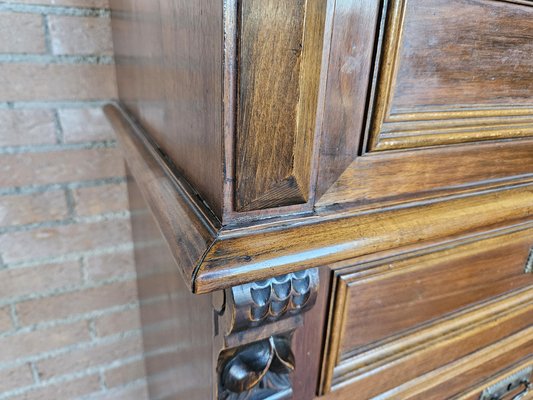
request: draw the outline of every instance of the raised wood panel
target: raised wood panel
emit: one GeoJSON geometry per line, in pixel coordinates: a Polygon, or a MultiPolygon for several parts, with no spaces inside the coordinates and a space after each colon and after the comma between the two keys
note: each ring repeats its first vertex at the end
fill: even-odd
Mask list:
{"type": "Polygon", "coordinates": [[[349,354],[361,347],[367,347],[390,336],[399,334],[467,306],[533,284],[533,275],[525,273],[526,261],[533,246],[533,229],[526,229],[518,232],[457,246],[451,245],[447,248],[422,255],[398,257],[368,264],[358,265],[338,271],[337,307],[347,310],[342,320],[331,329],[340,331],[339,354],[349,354]]]}
{"type": "Polygon", "coordinates": [[[326,110],[323,117],[316,197],[320,198],[350,164],[358,153],[362,136],[362,129],[365,116],[367,94],[372,68],[374,41],[380,13],[380,2],[363,0],[336,0],[334,8],[334,14],[331,24],[331,47],[328,58],[325,98],[326,110]]]}
{"type": "Polygon", "coordinates": [[[305,203],[309,200],[315,132],[316,110],[318,94],[326,2],[319,0],[244,0],[239,3],[238,68],[238,92],[235,165],[236,171],[235,206],[239,212],[305,203]]]}
{"type": "Polygon", "coordinates": [[[388,2],[387,21],[384,33],[378,81],[370,127],[369,151],[374,151],[460,143],[484,140],[519,138],[533,136],[533,57],[533,5],[528,2],[492,0],[392,0],[388,2]]]}
{"type": "MultiPolygon", "coordinates": [[[[533,333],[530,323],[533,317],[533,289],[529,288],[496,298],[479,306],[469,307],[451,316],[430,324],[426,324],[420,329],[367,351],[352,356],[344,359],[338,358],[335,348],[329,350],[325,370],[323,391],[333,390],[327,399],[336,399],[347,398],[347,394],[356,392],[363,399],[372,398],[395,388],[445,365],[459,360],[473,353],[495,344],[505,338],[515,334],[529,339],[533,333]]],[[[499,366],[493,368],[496,372],[499,366]]]]}

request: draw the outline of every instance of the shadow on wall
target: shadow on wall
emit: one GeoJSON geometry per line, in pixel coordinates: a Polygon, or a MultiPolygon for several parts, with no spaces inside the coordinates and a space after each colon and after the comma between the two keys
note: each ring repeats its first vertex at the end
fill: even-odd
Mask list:
{"type": "Polygon", "coordinates": [[[192,295],[187,287],[172,256],[167,243],[163,238],[134,181],[129,180],[128,184],[133,226],[133,237],[135,245],[135,257],[138,276],[138,292],[141,305],[141,316],[149,397],[153,400],[172,399],[204,400],[211,397],[211,384],[209,380],[212,375],[210,360],[212,356],[212,314],[205,311],[212,309],[210,295],[192,295]],[[202,325],[205,329],[191,331],[202,325]]]}

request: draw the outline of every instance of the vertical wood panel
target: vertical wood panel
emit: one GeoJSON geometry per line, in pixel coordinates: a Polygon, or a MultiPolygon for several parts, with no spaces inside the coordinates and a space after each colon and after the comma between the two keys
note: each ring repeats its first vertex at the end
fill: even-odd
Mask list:
{"type": "Polygon", "coordinates": [[[240,3],[239,18],[240,35],[238,57],[238,96],[236,154],[236,209],[242,211],[305,203],[309,195],[312,156],[315,125],[315,120],[326,2],[319,0],[245,0],[240,3]]]}
{"type": "Polygon", "coordinates": [[[379,23],[380,1],[352,0],[337,0],[335,6],[327,80],[324,119],[322,127],[319,168],[317,186],[316,198],[320,198],[354,160],[358,152],[361,140],[367,95],[371,79],[373,55],[377,25],[379,23]]]}
{"type": "Polygon", "coordinates": [[[222,1],[200,0],[111,0],[113,39],[117,65],[117,76],[119,96],[121,101],[146,130],[182,176],[194,187],[219,218],[222,214],[223,157],[222,146],[222,76],[223,12],[222,1]]]}

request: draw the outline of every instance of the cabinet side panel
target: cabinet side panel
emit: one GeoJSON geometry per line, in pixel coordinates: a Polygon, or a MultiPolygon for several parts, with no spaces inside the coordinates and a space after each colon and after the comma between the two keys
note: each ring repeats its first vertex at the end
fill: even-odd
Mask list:
{"type": "Polygon", "coordinates": [[[210,296],[193,295],[186,286],[171,255],[170,251],[143,199],[134,180],[128,175],[128,186],[135,250],[135,259],[138,278],[137,284],[140,303],[145,363],[150,399],[176,399],[205,400],[212,397],[212,358],[213,322],[211,300],[210,296]]]}
{"type": "Polygon", "coordinates": [[[179,172],[199,193],[220,218],[222,208],[223,160],[222,141],[222,24],[223,18],[222,1],[198,0],[111,0],[113,37],[117,68],[117,79],[120,100],[149,133],[179,172]]]}

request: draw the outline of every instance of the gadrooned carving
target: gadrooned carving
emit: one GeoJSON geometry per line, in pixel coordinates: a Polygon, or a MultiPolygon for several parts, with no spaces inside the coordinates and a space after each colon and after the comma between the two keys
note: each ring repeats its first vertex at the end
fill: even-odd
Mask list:
{"type": "Polygon", "coordinates": [[[313,306],[315,301],[319,283],[318,268],[306,270],[292,273],[232,288],[232,292],[235,314],[232,331],[237,331],[280,320],[300,313],[313,306]]]}

